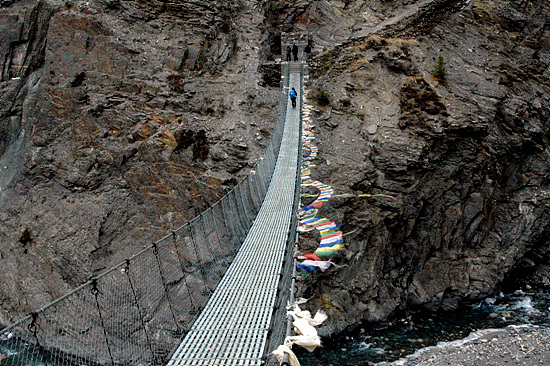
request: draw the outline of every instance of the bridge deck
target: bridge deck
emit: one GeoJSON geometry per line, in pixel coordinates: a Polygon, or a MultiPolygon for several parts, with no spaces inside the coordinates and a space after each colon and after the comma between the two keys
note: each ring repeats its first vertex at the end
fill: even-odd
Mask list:
{"type": "MultiPolygon", "coordinates": [[[[262,207],[240,250],[203,311],[169,361],[168,366],[187,365],[197,366],[202,365],[216,366],[229,365],[260,365],[261,363],[274,306],[292,217],[297,171],[300,128],[300,102],[296,108],[292,108],[288,100],[285,126],[278,161],[262,207]]],[[[289,85],[296,88],[301,95],[301,64],[291,63],[289,77],[289,85]]]]}

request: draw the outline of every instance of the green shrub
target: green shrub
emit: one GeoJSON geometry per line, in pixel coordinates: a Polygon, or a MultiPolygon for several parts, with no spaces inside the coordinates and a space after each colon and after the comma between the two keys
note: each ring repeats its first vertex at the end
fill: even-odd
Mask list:
{"type": "Polygon", "coordinates": [[[447,77],[448,75],[445,64],[444,56],[440,55],[439,56],[433,70],[432,74],[436,80],[437,79],[442,85],[447,85],[448,81],[447,77]]]}
{"type": "Polygon", "coordinates": [[[330,103],[330,99],[331,95],[327,92],[322,90],[318,92],[316,96],[316,99],[319,105],[329,105],[330,103]]]}

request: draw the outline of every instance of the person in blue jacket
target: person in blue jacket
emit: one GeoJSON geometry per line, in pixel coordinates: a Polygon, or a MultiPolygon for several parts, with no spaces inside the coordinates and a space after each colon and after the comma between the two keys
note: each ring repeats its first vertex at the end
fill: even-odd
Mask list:
{"type": "Polygon", "coordinates": [[[292,107],[295,108],[296,108],[297,93],[294,87],[290,90],[289,95],[292,103],[292,107]]]}

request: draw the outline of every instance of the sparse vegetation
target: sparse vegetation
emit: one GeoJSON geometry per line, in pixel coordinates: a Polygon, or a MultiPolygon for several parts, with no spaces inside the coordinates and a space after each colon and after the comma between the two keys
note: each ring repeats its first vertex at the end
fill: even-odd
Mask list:
{"type": "Polygon", "coordinates": [[[318,68],[321,74],[326,74],[330,68],[332,64],[331,61],[331,54],[326,53],[322,55],[319,60],[319,64],[318,68]]]}
{"type": "Polygon", "coordinates": [[[103,3],[106,9],[115,10],[119,9],[121,7],[120,0],[103,0],[103,3]]]}
{"type": "Polygon", "coordinates": [[[436,80],[440,83],[444,85],[447,85],[448,81],[447,77],[448,75],[445,64],[444,56],[440,54],[434,67],[432,74],[436,80]]]}
{"type": "Polygon", "coordinates": [[[419,129],[432,129],[436,126],[446,124],[448,113],[445,105],[430,84],[421,77],[413,77],[407,79],[403,84],[400,91],[400,100],[401,114],[399,122],[399,127],[403,129],[409,127],[419,129]]]}
{"type": "Polygon", "coordinates": [[[330,103],[330,99],[331,95],[327,92],[322,90],[316,94],[316,99],[318,104],[321,105],[329,105],[330,103]]]}

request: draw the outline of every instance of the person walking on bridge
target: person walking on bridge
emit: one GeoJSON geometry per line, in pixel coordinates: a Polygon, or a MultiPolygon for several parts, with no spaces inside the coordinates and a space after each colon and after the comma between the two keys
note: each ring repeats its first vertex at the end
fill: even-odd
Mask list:
{"type": "Polygon", "coordinates": [[[295,43],[292,47],[292,52],[294,57],[294,61],[298,61],[298,47],[295,43]]]}
{"type": "Polygon", "coordinates": [[[296,108],[297,93],[294,87],[290,90],[289,94],[291,101],[293,109],[294,108],[296,108]]]}
{"type": "Polygon", "coordinates": [[[290,46],[291,45],[287,45],[286,50],[286,61],[289,62],[291,61],[291,54],[292,50],[290,46]]]}
{"type": "Polygon", "coordinates": [[[306,59],[309,60],[311,58],[311,54],[312,50],[309,44],[309,43],[305,46],[304,51],[306,55],[306,59]]]}

